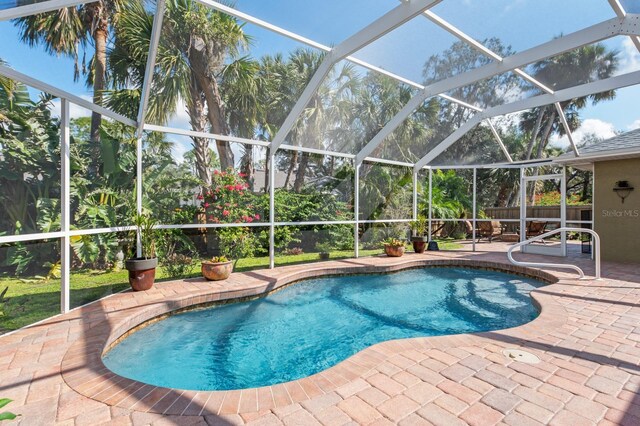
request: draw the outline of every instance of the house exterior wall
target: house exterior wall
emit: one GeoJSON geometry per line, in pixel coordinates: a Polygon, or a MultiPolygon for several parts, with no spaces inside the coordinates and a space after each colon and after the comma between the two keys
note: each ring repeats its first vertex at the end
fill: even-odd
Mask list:
{"type": "Polygon", "coordinates": [[[596,162],[594,166],[594,229],[599,234],[602,243],[601,256],[603,260],[640,264],[640,157],[631,159],[596,162]],[[623,202],[613,189],[617,181],[625,180],[635,188],[623,202]]]}

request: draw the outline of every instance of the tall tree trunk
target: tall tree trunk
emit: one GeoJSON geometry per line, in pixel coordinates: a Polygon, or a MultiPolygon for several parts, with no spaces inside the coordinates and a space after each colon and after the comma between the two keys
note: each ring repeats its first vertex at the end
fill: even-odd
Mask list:
{"type": "MultiPolygon", "coordinates": [[[[190,118],[190,123],[193,130],[199,132],[206,132],[207,117],[205,110],[205,105],[201,89],[192,75],[189,87],[190,98],[186,108],[190,118]]],[[[204,187],[210,187],[212,183],[212,172],[210,169],[211,160],[209,146],[209,140],[206,138],[196,137],[192,137],[193,144],[196,163],[196,170],[198,177],[202,182],[204,187]]]]}
{"type": "Polygon", "coordinates": [[[298,193],[301,192],[304,185],[304,180],[309,160],[310,153],[304,151],[300,157],[300,160],[298,165],[298,169],[296,173],[296,177],[294,183],[293,190],[298,193]]]}
{"type": "MultiPolygon", "coordinates": [[[[555,109],[548,118],[546,123],[538,145],[536,158],[540,159],[549,139],[552,128],[556,118],[556,114],[555,109]]],[[[534,181],[529,196],[530,203],[533,204],[535,196],[535,189],[536,185],[534,181]]],[[[533,174],[537,176],[538,172],[536,168],[533,174]]]]}
{"type": "Polygon", "coordinates": [[[265,180],[264,189],[265,194],[269,192],[269,188],[271,183],[270,180],[270,167],[271,149],[267,147],[266,152],[265,171],[265,175],[264,182],[265,180]]]}
{"type": "MultiPolygon", "coordinates": [[[[88,28],[95,26],[93,33],[95,52],[93,76],[93,102],[97,105],[102,105],[103,101],[103,94],[106,84],[106,48],[108,32],[108,23],[107,19],[103,17],[104,14],[102,1],[86,6],[90,10],[87,14],[88,28]]],[[[92,158],[90,162],[88,171],[90,176],[95,177],[100,175],[99,165],[101,157],[101,139],[100,130],[102,118],[100,114],[93,111],[91,117],[90,140],[92,158]]]]}
{"type": "MultiPolygon", "coordinates": [[[[229,130],[226,121],[224,107],[218,84],[215,75],[216,68],[222,66],[224,55],[217,51],[214,46],[204,46],[206,43],[200,38],[194,37],[189,52],[191,66],[195,77],[205,97],[207,108],[207,113],[211,127],[212,133],[223,135],[229,135],[229,130]]],[[[230,145],[227,141],[216,140],[216,145],[222,170],[233,169],[235,165],[234,157],[230,145]]]]}
{"type": "Polygon", "coordinates": [[[542,122],[543,117],[546,110],[544,107],[539,110],[539,112],[534,128],[532,132],[531,138],[528,144],[525,159],[527,160],[531,159],[531,154],[532,156],[534,146],[539,133],[542,122]]]}
{"type": "Polygon", "coordinates": [[[298,161],[298,151],[294,151],[292,158],[291,156],[291,161],[287,171],[286,180],[285,178],[284,188],[288,188],[291,176],[294,169],[298,161]]]}
{"type": "Polygon", "coordinates": [[[255,172],[253,160],[253,145],[248,144],[244,146],[244,153],[241,160],[241,172],[246,175],[245,180],[249,184],[249,188],[252,192],[254,189],[254,180],[255,172]]]}
{"type": "Polygon", "coordinates": [[[541,139],[538,146],[536,158],[540,159],[548,143],[549,138],[555,121],[558,114],[554,111],[549,118],[544,131],[541,139]]]}

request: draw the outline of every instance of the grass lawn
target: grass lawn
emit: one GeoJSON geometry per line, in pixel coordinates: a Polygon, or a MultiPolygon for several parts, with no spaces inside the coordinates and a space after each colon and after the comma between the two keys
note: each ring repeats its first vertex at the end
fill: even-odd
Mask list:
{"type": "MultiPolygon", "coordinates": [[[[0,334],[16,329],[60,313],[60,280],[47,281],[10,277],[0,277],[0,292],[6,287],[8,287],[4,303],[0,303],[0,334]]],[[[70,298],[72,307],[77,307],[106,296],[129,288],[127,270],[106,271],[86,270],[72,271],[70,279],[70,298]]],[[[319,261],[318,253],[304,253],[299,255],[276,256],[275,262],[277,266],[314,262],[319,261]]],[[[239,259],[235,269],[239,272],[269,267],[269,257],[239,259]]],[[[194,262],[191,273],[182,277],[173,277],[168,275],[166,269],[160,266],[155,274],[158,281],[200,276],[199,262],[194,262]]],[[[330,259],[349,258],[353,257],[353,250],[331,252],[330,259]]],[[[440,249],[458,249],[461,245],[448,241],[439,241],[440,249]]],[[[381,249],[369,250],[360,249],[360,256],[370,256],[383,253],[381,249]]]]}

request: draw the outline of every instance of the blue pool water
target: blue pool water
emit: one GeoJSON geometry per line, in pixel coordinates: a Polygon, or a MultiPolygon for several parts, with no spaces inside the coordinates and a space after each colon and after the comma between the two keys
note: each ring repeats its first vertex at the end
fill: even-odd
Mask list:
{"type": "Polygon", "coordinates": [[[381,341],[420,336],[430,336],[504,329],[531,321],[539,314],[532,304],[528,292],[543,284],[535,280],[498,272],[455,268],[430,268],[412,270],[386,275],[362,275],[315,279],[296,284],[263,298],[247,302],[223,305],[175,315],[133,333],[104,356],[104,363],[113,371],[123,376],[153,385],[192,390],[227,390],[270,385],[309,376],[332,366],[365,348],[381,341]]]}

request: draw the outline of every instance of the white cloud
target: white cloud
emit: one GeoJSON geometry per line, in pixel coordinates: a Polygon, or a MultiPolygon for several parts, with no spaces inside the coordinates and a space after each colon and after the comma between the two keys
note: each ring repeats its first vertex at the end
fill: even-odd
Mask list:
{"type": "MultiPolygon", "coordinates": [[[[572,133],[575,143],[579,145],[586,136],[593,135],[602,139],[606,139],[616,136],[614,124],[597,119],[585,119],[580,127],[574,131],[572,133]]],[[[550,143],[551,146],[565,149],[569,147],[570,145],[568,138],[566,135],[560,138],[556,136],[551,136],[550,143]]]]}
{"type": "Polygon", "coordinates": [[[169,118],[167,125],[170,127],[187,130],[191,130],[189,116],[186,110],[186,104],[184,100],[180,99],[176,108],[176,112],[173,116],[169,118]]]}
{"type": "Polygon", "coordinates": [[[633,43],[629,37],[625,37],[622,42],[622,49],[620,53],[620,59],[619,68],[615,74],[623,74],[631,72],[636,71],[640,68],[640,53],[633,43]]]}
{"type": "Polygon", "coordinates": [[[634,122],[627,126],[627,129],[630,130],[634,130],[640,128],[640,119],[638,119],[634,121],[634,122]]]}
{"type": "MultiPolygon", "coordinates": [[[[69,109],[70,113],[70,118],[73,119],[83,117],[88,117],[91,115],[91,111],[74,104],[70,103],[69,109]]],[[[61,102],[60,98],[55,98],[51,103],[50,109],[54,117],[60,117],[61,111],[61,102]]],[[[81,98],[90,102],[92,102],[92,97],[88,95],[81,96],[81,98]]]]}

